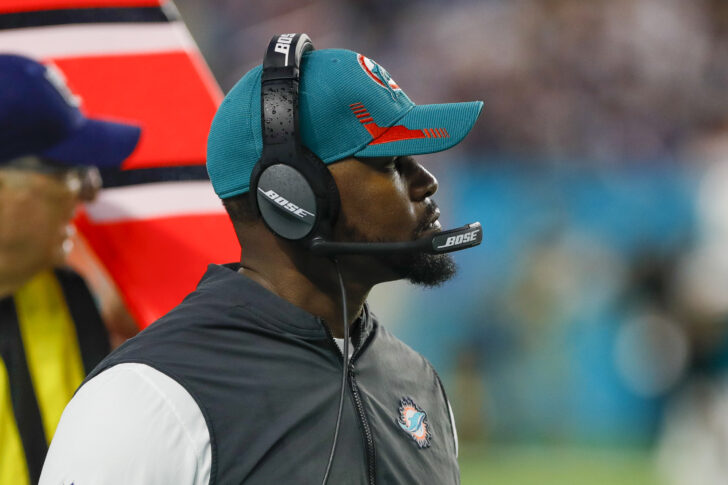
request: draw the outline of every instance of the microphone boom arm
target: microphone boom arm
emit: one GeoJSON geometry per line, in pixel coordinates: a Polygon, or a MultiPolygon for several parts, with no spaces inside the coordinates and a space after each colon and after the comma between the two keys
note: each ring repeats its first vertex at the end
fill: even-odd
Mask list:
{"type": "Polygon", "coordinates": [[[459,228],[443,231],[411,241],[397,242],[334,242],[328,241],[319,236],[315,237],[308,242],[308,247],[314,254],[321,255],[348,254],[397,254],[413,252],[422,252],[432,254],[448,253],[465,249],[479,245],[482,241],[482,227],[478,221],[459,228]]]}

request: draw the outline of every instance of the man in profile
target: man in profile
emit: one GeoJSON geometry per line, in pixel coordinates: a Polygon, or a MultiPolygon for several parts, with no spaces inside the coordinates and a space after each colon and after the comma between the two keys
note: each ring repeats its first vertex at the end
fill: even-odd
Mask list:
{"type": "Polygon", "coordinates": [[[27,58],[14,55],[0,55],[0,484],[37,484],[48,447],[64,408],[83,379],[109,351],[109,340],[93,299],[81,277],[63,265],[70,246],[70,222],[78,203],[93,199],[101,184],[98,167],[117,167],[134,149],[141,133],[138,127],[86,118],[78,108],[80,100],[66,86],[60,71],[27,58]]]}

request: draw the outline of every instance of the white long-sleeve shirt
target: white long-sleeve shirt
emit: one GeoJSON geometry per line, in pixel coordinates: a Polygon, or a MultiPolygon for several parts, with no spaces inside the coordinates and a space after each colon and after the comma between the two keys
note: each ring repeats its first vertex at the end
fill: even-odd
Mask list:
{"type": "Polygon", "coordinates": [[[211,456],[209,433],[203,416],[196,402],[184,388],[170,377],[144,364],[126,363],[112,367],[92,379],[80,389],[65,409],[47,455],[39,485],[128,485],[133,484],[156,485],[208,485],[210,476],[211,456]]]}

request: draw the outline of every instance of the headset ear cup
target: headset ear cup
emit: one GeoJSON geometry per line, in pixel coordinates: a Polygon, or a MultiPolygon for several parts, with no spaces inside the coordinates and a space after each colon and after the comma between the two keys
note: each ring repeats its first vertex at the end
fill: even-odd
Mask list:
{"type": "Polygon", "coordinates": [[[265,223],[272,232],[283,238],[294,241],[303,240],[317,233],[321,213],[320,209],[324,204],[322,196],[318,194],[310,182],[311,174],[305,174],[289,164],[278,163],[260,169],[260,173],[257,179],[254,196],[256,199],[258,212],[265,223]]]}
{"type": "Polygon", "coordinates": [[[302,147],[302,157],[305,159],[306,165],[314,170],[317,184],[312,184],[316,190],[324,199],[321,209],[322,222],[332,228],[338,217],[340,209],[340,195],[334,178],[326,164],[311,151],[305,147],[302,147]]]}
{"type": "Polygon", "coordinates": [[[301,155],[294,165],[283,164],[291,168],[282,169],[280,164],[272,163],[261,159],[255,166],[251,175],[250,186],[252,201],[257,212],[266,224],[275,234],[290,240],[298,240],[317,235],[329,236],[338,216],[340,208],[340,198],[338,188],[332,174],[324,164],[313,152],[301,146],[301,155]],[[315,207],[315,222],[310,231],[291,230],[290,226],[283,220],[279,218],[275,211],[271,212],[264,201],[261,207],[259,188],[263,178],[267,180],[264,190],[271,188],[277,193],[291,194],[291,190],[299,195],[291,199],[300,205],[303,199],[299,194],[308,193],[312,196],[304,206],[310,208],[315,207]]]}

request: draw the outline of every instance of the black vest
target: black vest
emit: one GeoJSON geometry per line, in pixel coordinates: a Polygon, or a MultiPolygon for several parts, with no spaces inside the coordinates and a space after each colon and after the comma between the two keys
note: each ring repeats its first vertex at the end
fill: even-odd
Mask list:
{"type": "MultiPolygon", "coordinates": [[[[230,268],[212,264],[196,289],[180,305],[111,354],[94,371],[88,379],[119,363],[144,363],[173,378],[185,388],[199,405],[209,430],[212,454],[211,484],[321,484],[333,439],[339,397],[342,366],[342,354],[321,320],[277,296],[230,268]]],[[[459,470],[447,401],[440,381],[430,363],[380,326],[367,310],[353,334],[356,347],[349,370],[349,387],[345,400],[338,446],[329,479],[329,484],[429,484],[446,485],[459,483],[459,470]]]]}

